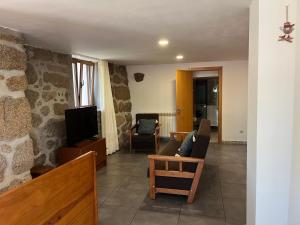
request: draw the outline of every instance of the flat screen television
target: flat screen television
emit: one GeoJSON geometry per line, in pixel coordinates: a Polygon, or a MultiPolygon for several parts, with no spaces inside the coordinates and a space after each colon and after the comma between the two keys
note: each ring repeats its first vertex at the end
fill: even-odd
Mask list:
{"type": "Polygon", "coordinates": [[[98,134],[97,112],[97,108],[96,106],[93,106],[89,107],[85,107],[65,110],[66,136],[67,134],[67,143],[69,146],[73,146],[77,143],[85,139],[93,138],[94,136],[98,134]]]}

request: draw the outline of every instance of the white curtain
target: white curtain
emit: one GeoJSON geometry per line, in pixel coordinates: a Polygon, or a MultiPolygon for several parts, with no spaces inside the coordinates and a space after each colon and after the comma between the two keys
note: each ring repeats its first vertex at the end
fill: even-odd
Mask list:
{"type": "Polygon", "coordinates": [[[111,154],[115,152],[119,149],[119,145],[118,138],[116,122],[114,106],[109,73],[108,65],[107,61],[100,60],[98,63],[98,75],[96,81],[95,94],[97,107],[101,110],[101,121],[102,137],[105,137],[106,139],[107,154],[111,154]]]}

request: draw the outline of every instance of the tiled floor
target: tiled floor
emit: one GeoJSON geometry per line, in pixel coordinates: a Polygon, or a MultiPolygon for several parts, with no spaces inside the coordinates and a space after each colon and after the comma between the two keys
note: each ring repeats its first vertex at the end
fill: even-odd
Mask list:
{"type": "Polygon", "coordinates": [[[150,200],[147,195],[148,189],[148,180],[146,176],[146,172],[148,165],[146,154],[139,153],[135,154],[131,154],[124,152],[119,152],[108,157],[108,166],[97,172],[97,184],[99,203],[99,216],[101,225],[241,225],[245,224],[246,210],[246,146],[242,145],[224,145],[210,144],[206,160],[206,165],[203,173],[201,177],[197,198],[193,204],[187,204],[185,196],[167,195],[158,195],[156,200],[150,200]]]}

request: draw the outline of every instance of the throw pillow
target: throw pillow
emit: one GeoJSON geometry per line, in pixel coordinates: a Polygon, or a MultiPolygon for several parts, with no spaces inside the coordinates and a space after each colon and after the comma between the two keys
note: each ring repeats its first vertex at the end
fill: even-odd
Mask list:
{"type": "Polygon", "coordinates": [[[154,119],[140,119],[139,122],[138,133],[141,134],[153,134],[155,131],[156,124],[156,120],[154,119]]]}
{"type": "Polygon", "coordinates": [[[179,152],[179,155],[185,157],[191,156],[190,155],[192,150],[193,140],[194,135],[195,131],[191,131],[193,132],[188,133],[182,143],[179,149],[178,148],[179,152]]]}

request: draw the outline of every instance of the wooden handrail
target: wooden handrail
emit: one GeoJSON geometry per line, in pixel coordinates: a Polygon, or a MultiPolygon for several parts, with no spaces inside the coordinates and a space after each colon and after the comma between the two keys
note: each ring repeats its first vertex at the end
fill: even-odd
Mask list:
{"type": "Polygon", "coordinates": [[[197,158],[191,157],[178,157],[172,156],[156,155],[148,155],[148,159],[151,159],[157,161],[166,161],[179,162],[183,162],[196,163],[203,162],[204,164],[204,159],[197,158]]]}

